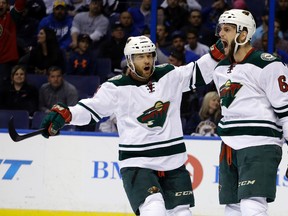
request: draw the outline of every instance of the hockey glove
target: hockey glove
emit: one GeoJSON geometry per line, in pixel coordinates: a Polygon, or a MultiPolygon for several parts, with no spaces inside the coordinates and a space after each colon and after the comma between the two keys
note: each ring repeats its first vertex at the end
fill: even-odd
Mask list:
{"type": "Polygon", "coordinates": [[[225,58],[224,52],[224,48],[222,43],[220,39],[218,40],[217,41],[217,42],[210,47],[210,51],[209,52],[211,56],[214,60],[218,62],[219,61],[225,58]]]}
{"type": "Polygon", "coordinates": [[[49,136],[53,136],[59,134],[59,130],[65,126],[65,124],[70,122],[72,117],[71,112],[70,112],[68,107],[60,102],[52,107],[51,112],[47,115],[44,118],[41,123],[41,128],[45,128],[46,129],[42,134],[45,138],[49,138],[49,136]]]}

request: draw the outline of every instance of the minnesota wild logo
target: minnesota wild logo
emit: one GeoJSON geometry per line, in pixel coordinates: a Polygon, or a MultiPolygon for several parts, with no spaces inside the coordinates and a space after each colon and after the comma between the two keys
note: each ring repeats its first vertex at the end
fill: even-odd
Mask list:
{"type": "Polygon", "coordinates": [[[166,102],[164,103],[161,101],[157,101],[154,106],[144,111],[142,115],[137,118],[137,119],[140,123],[147,124],[148,127],[153,128],[151,127],[156,127],[158,126],[163,127],[164,124],[166,119],[168,110],[169,108],[170,102],[166,102]]]}
{"type": "Polygon", "coordinates": [[[221,105],[226,107],[227,109],[234,100],[238,91],[239,91],[242,86],[242,84],[238,83],[231,82],[231,80],[227,80],[225,84],[220,87],[220,99],[221,105]]]}

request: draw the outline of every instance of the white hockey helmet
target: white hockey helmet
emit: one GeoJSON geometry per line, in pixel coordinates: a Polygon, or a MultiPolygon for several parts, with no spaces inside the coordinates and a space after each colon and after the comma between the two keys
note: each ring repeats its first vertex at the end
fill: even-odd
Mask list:
{"type": "Polygon", "coordinates": [[[252,39],[252,37],[256,30],[256,24],[253,16],[250,12],[246,10],[236,9],[232,9],[227,11],[226,11],[220,16],[218,20],[218,24],[216,30],[216,35],[219,36],[220,29],[221,24],[232,24],[236,25],[236,33],[235,42],[237,46],[242,45],[246,43],[252,39]],[[243,43],[239,43],[237,42],[237,38],[239,35],[243,30],[247,30],[248,31],[246,39],[243,43]]]}
{"type": "Polygon", "coordinates": [[[154,57],[154,61],[153,70],[151,74],[151,76],[153,72],[155,67],[155,63],[157,59],[156,48],[155,44],[147,37],[145,36],[137,36],[135,37],[129,37],[127,40],[124,50],[124,54],[126,58],[127,62],[127,66],[135,73],[139,76],[135,70],[135,67],[132,59],[132,55],[134,54],[153,53],[154,57]]]}

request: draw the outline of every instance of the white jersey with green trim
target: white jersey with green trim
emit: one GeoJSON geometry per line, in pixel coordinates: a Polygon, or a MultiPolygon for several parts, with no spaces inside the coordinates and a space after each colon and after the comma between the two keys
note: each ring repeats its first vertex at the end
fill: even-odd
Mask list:
{"type": "Polygon", "coordinates": [[[144,84],[137,81],[128,76],[119,75],[102,84],[93,98],[83,99],[75,107],[69,107],[72,114],[72,119],[71,124],[76,125],[86,125],[91,121],[91,117],[98,122],[101,118],[115,114],[117,121],[117,125],[119,136],[119,161],[120,167],[137,167],[148,168],[160,171],[164,171],[176,169],[185,163],[187,159],[186,147],[184,142],[180,114],[180,106],[183,92],[191,90],[192,77],[196,70],[210,71],[214,69],[217,63],[207,54],[197,61],[197,63],[190,63],[184,66],[178,67],[172,65],[168,65],[157,66],[148,83],[144,84]]]}
{"type": "Polygon", "coordinates": [[[261,145],[274,144],[282,146],[284,140],[283,135],[288,139],[288,70],[287,65],[283,64],[280,60],[270,54],[253,50],[241,63],[233,64],[227,59],[220,61],[214,71],[213,78],[219,94],[222,112],[223,117],[218,125],[218,134],[222,139],[224,143],[235,149],[240,149],[252,146],[257,146],[261,145]]]}

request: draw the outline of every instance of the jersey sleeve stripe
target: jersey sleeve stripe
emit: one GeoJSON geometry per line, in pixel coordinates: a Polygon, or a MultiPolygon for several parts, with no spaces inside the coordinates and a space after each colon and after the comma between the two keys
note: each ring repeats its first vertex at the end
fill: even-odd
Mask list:
{"type": "Polygon", "coordinates": [[[86,109],[94,116],[95,116],[98,121],[102,120],[101,119],[101,117],[95,112],[90,108],[84,104],[80,102],[78,102],[78,106],[79,105],[86,109]]]}

